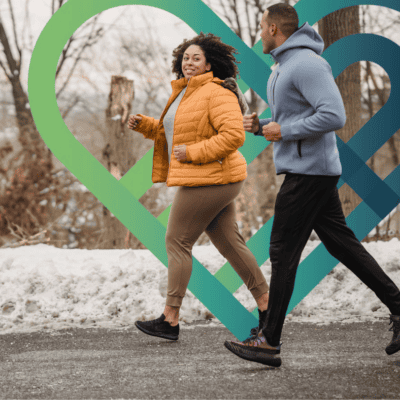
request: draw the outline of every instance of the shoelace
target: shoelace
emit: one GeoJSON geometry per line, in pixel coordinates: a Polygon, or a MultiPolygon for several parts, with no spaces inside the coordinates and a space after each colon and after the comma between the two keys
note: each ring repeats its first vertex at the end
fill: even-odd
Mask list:
{"type": "Polygon", "coordinates": [[[259,332],[259,326],[255,327],[250,330],[250,336],[257,336],[259,332]]]}
{"type": "Polygon", "coordinates": [[[250,336],[243,341],[241,342],[244,344],[249,342],[255,339],[258,335],[259,331],[259,327],[258,326],[253,328],[250,331],[250,336]]]}

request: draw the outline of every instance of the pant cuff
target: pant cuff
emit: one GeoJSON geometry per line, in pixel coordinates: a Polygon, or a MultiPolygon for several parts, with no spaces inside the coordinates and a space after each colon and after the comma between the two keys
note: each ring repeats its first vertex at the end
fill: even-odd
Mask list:
{"type": "Polygon", "coordinates": [[[183,301],[183,297],[178,297],[167,295],[166,305],[172,307],[181,307],[182,301],[183,301]]]}
{"type": "Polygon", "coordinates": [[[269,292],[269,285],[266,283],[268,282],[264,282],[262,283],[256,287],[251,289],[250,291],[252,295],[254,298],[255,299],[259,298],[262,295],[269,292]]]}

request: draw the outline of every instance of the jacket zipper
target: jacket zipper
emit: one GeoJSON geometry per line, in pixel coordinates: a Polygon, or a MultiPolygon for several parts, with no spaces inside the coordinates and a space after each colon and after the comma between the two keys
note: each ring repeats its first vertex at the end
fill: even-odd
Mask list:
{"type": "Polygon", "coordinates": [[[273,106],[275,106],[275,99],[274,95],[275,97],[275,92],[276,82],[278,77],[278,73],[277,72],[276,77],[274,81],[273,92],[273,106]]]}
{"type": "Polygon", "coordinates": [[[275,74],[276,76],[273,82],[272,93],[272,104],[275,109],[275,90],[277,79],[279,75],[279,72],[277,71],[275,71],[275,74]]]}
{"type": "Polygon", "coordinates": [[[302,157],[301,150],[301,141],[303,140],[298,140],[297,144],[297,148],[299,157],[302,157]]]}
{"type": "MultiPolygon", "coordinates": [[[[171,164],[172,156],[172,150],[174,146],[174,141],[175,123],[175,119],[177,118],[174,118],[173,134],[172,138],[172,142],[171,147],[172,147],[171,152],[171,159],[169,162],[167,174],[166,184],[168,185],[169,175],[170,168],[171,164]]],[[[180,106],[182,101],[186,94],[186,93],[189,83],[188,83],[187,87],[186,85],[186,90],[182,98],[181,99],[177,109],[176,108],[175,117],[178,112],[179,106],[180,106]]],[[[175,101],[178,96],[179,98],[180,92],[174,100],[175,101]]],[[[171,105],[173,103],[172,101],[171,105]]],[[[185,90],[185,89],[181,89],[184,90],[185,90]]],[[[168,151],[169,153],[169,148],[168,151]]]]}

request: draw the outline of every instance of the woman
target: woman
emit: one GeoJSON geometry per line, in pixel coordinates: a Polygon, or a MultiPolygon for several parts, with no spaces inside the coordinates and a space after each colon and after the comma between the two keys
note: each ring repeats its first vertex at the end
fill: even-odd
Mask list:
{"type": "Polygon", "coordinates": [[[152,177],[153,182],[166,182],[168,186],[179,186],[172,204],[166,235],[166,248],[168,256],[168,285],[166,305],[161,317],[151,321],[137,321],[135,325],[144,333],[177,341],[179,334],[179,310],[188,285],[192,269],[192,247],[201,234],[205,231],[214,245],[230,263],[251,292],[257,303],[260,312],[266,313],[268,302],[268,286],[254,256],[247,247],[236,225],[234,200],[240,192],[247,174],[246,161],[237,149],[243,145],[245,138],[242,113],[239,101],[244,108],[243,96],[238,89],[235,81],[238,71],[234,55],[237,51],[212,34],[200,34],[190,40],[186,40],[173,51],[173,70],[178,79],[171,82],[173,92],[159,120],[139,114],[129,116],[128,127],[155,141],[152,177]]]}

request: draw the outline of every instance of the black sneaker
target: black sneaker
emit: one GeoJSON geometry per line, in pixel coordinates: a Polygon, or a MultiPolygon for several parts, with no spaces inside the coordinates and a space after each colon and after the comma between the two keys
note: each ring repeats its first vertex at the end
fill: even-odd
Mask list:
{"type": "Polygon", "coordinates": [[[143,332],[149,335],[155,336],[171,340],[178,340],[179,334],[179,324],[176,326],[171,326],[169,322],[165,321],[165,315],[163,314],[159,318],[154,320],[148,321],[136,321],[135,324],[136,327],[143,332]]]}
{"type": "Polygon", "coordinates": [[[261,330],[258,335],[247,338],[244,342],[226,341],[224,344],[226,348],[236,355],[246,360],[257,362],[262,364],[267,365],[274,367],[281,367],[281,358],[277,355],[281,353],[280,352],[281,344],[275,347],[268,344],[268,343],[261,330]]]}
{"type": "Polygon", "coordinates": [[[400,350],[400,316],[390,315],[390,324],[393,324],[391,328],[388,330],[393,331],[393,335],[391,343],[387,346],[385,350],[388,355],[391,355],[395,353],[400,350]]]}

